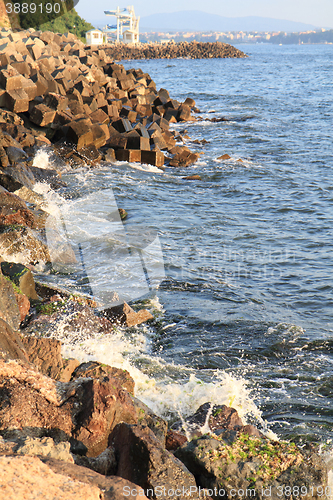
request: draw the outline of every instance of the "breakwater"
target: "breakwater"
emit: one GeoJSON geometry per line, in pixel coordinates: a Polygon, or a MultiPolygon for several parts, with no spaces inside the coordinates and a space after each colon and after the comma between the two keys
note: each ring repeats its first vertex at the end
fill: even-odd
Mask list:
{"type": "Polygon", "coordinates": [[[106,54],[117,60],[126,59],[162,59],[185,58],[193,59],[226,58],[244,58],[248,56],[243,52],[229,44],[218,42],[199,42],[194,41],[190,42],[181,42],[175,43],[171,42],[164,44],[158,43],[154,43],[131,45],[120,43],[105,47],[106,54]]]}

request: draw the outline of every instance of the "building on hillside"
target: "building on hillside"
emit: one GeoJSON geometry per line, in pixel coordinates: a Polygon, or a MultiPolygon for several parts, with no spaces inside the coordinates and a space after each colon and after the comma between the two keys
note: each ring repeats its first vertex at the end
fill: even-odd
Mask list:
{"type": "Polygon", "coordinates": [[[106,43],[106,36],[104,32],[98,29],[93,29],[87,32],[86,33],[86,41],[87,45],[100,45],[106,43]]]}

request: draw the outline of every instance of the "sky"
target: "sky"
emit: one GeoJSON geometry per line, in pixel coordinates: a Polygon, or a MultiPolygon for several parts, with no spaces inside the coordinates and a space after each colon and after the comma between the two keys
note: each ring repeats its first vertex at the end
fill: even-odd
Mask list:
{"type": "Polygon", "coordinates": [[[143,17],[152,14],[168,12],[174,12],[186,10],[198,10],[226,17],[234,17],[257,16],[288,20],[306,23],[314,25],[318,27],[328,27],[333,28],[333,0],[232,0],[204,0],[168,0],[168,2],[158,2],[155,0],[129,0],[125,1],[115,0],[79,0],[76,9],[80,16],[86,20],[91,22],[102,19],[109,23],[110,18],[104,17],[104,11],[116,9],[118,5],[122,7],[133,4],[136,15],[143,17]]]}

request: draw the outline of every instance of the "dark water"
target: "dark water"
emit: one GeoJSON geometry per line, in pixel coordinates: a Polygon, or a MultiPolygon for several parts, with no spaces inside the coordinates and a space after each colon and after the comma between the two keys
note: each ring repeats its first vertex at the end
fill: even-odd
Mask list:
{"type": "Polygon", "coordinates": [[[164,174],[141,171],[124,164],[96,169],[88,181],[95,186],[111,186],[118,204],[130,213],[125,228],[148,226],[158,231],[162,245],[166,276],[158,291],[158,299],[165,309],[160,328],[153,331],[150,353],[166,363],[187,367],[208,384],[218,371],[245,378],[255,402],[274,431],[285,438],[297,435],[321,441],[333,438],[333,359],[332,282],[333,167],[332,152],[333,109],[333,45],[289,46],[253,45],[239,47],[249,55],[248,59],[216,60],[162,60],[123,62],[126,68],[139,66],[153,78],[157,85],[168,89],[172,97],[181,101],[190,96],[195,99],[203,121],[175,126],[180,133],[186,130],[191,139],[205,139],[209,144],[199,145],[186,141],[189,148],[203,153],[196,166],[185,169],[168,168],[164,174]],[[184,181],[182,176],[199,173],[203,181],[184,181]],[[224,116],[228,121],[212,123],[203,119],[224,116]],[[228,162],[216,159],[225,152],[232,156],[228,162]],[[164,330],[162,325],[174,325],[164,330]]]}

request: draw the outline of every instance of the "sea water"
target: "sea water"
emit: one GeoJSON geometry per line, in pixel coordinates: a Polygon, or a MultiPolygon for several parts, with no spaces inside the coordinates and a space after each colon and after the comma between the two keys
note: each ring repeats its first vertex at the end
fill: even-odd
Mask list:
{"type": "MultiPolygon", "coordinates": [[[[158,414],[173,419],[186,417],[207,401],[235,406],[244,420],[280,437],[329,442],[333,436],[333,381],[332,262],[333,184],[332,136],[333,124],[333,47],[329,45],[274,46],[262,44],[238,46],[250,56],[245,59],[123,61],[126,68],[137,67],[150,74],[157,86],[168,89],[171,97],[182,101],[190,95],[200,110],[198,122],[173,125],[190,148],[202,154],[194,166],[182,169],[169,167],[163,172],[153,167],[123,162],[63,173],[69,187],[55,193],[42,186],[37,187],[49,201],[50,213],[57,217],[58,210],[68,223],[64,235],[76,249],[83,240],[83,253],[77,253],[78,265],[90,263],[84,281],[77,268],[48,275],[44,280],[69,288],[84,285],[96,296],[99,290],[117,292],[126,275],[127,299],[150,309],[156,318],[154,324],[128,329],[117,328],[112,335],[101,337],[87,331],[74,338],[63,338],[61,327],[57,336],[64,341],[63,353],[81,360],[93,359],[129,370],[136,382],[136,394],[158,414]],[[154,241],[161,254],[155,252],[153,279],[149,282],[149,254],[143,252],[154,241]],[[129,217],[123,223],[114,216],[117,207],[126,208],[129,217]],[[133,245],[143,266],[129,264],[133,245]],[[199,173],[202,181],[187,181],[182,177],[199,173]],[[149,233],[149,239],[143,244],[140,238],[149,233]],[[229,154],[230,160],[217,159],[224,154],[229,154]],[[119,253],[121,245],[125,246],[126,253],[119,253]],[[212,122],[212,117],[226,120],[212,122]]],[[[39,151],[34,164],[49,166],[53,163],[45,151],[39,151]]]]}

